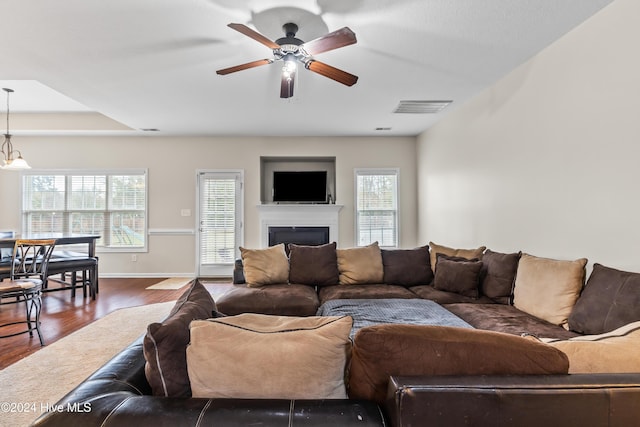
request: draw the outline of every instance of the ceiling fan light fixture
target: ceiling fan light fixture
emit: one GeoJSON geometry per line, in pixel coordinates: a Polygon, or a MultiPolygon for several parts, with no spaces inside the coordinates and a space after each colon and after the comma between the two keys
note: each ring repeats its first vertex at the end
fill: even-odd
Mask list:
{"type": "Polygon", "coordinates": [[[295,73],[297,70],[296,58],[291,54],[288,54],[284,59],[282,70],[283,76],[284,77],[288,79],[292,78],[295,73]]]}

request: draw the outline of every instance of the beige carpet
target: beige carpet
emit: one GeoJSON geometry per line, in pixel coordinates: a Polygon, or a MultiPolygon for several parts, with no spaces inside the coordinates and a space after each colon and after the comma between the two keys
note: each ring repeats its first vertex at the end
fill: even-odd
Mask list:
{"type": "Polygon", "coordinates": [[[81,329],[41,349],[29,356],[0,371],[0,411],[0,427],[14,427],[27,426],[41,414],[47,403],[53,404],[126,346],[144,333],[148,324],[157,321],[163,320],[176,302],[168,302],[117,310],[81,329]],[[12,412],[6,409],[16,409],[12,412]],[[13,404],[12,408],[6,406],[13,404]]]}
{"type": "Polygon", "coordinates": [[[194,280],[194,278],[188,277],[176,277],[172,278],[166,279],[156,284],[150,286],[145,289],[153,290],[177,290],[190,283],[194,280]]]}

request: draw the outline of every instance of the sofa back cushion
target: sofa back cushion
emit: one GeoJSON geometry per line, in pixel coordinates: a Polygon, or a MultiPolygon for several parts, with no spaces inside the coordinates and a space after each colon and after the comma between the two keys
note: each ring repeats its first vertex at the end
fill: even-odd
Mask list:
{"type": "Polygon", "coordinates": [[[240,248],[244,269],[244,275],[247,286],[252,287],[257,287],[265,285],[288,283],[289,275],[289,263],[284,244],[280,244],[264,249],[248,249],[241,247],[240,248]]]}
{"type": "Polygon", "coordinates": [[[413,249],[405,249],[381,250],[384,274],[383,279],[385,284],[405,286],[429,285],[433,280],[433,273],[430,263],[430,255],[428,245],[413,249]]]}
{"type": "Polygon", "coordinates": [[[504,304],[510,304],[512,293],[521,252],[513,253],[501,253],[492,251],[488,248],[483,255],[482,261],[481,280],[481,294],[486,296],[497,302],[504,304]]]}
{"type": "Polygon", "coordinates": [[[377,241],[367,246],[343,249],[337,249],[337,257],[339,273],[339,283],[348,285],[351,284],[379,284],[383,283],[384,277],[384,272],[381,252],[377,241]]]}
{"type": "Polygon", "coordinates": [[[306,246],[293,244],[289,244],[289,283],[302,284],[314,286],[334,285],[339,283],[339,274],[337,261],[336,242],[326,244],[317,246],[306,246]]]}
{"type": "Polygon", "coordinates": [[[514,306],[527,313],[554,324],[566,327],[568,319],[584,285],[585,271],[587,259],[583,258],[572,261],[557,260],[537,257],[527,254],[523,254],[519,262],[514,288],[514,306]]]}
{"type": "Polygon", "coordinates": [[[437,244],[433,242],[429,242],[430,252],[430,259],[432,270],[435,272],[437,268],[437,255],[440,254],[453,257],[459,257],[469,259],[475,259],[482,260],[483,253],[486,248],[485,246],[481,246],[475,249],[467,249],[453,248],[437,244]]]}
{"type": "Polygon", "coordinates": [[[607,332],[632,322],[640,320],[640,274],[613,269],[596,263],[583,291],[568,319],[569,328],[574,331],[585,334],[599,334],[607,332]]]}
{"type": "Polygon", "coordinates": [[[348,316],[336,317],[287,317],[246,313],[240,315],[202,321],[194,321],[191,325],[191,343],[187,349],[187,363],[190,382],[194,397],[221,398],[332,399],[346,397],[344,378],[346,363],[351,347],[349,336],[352,325],[352,318],[348,316]]]}
{"type": "Polygon", "coordinates": [[[215,302],[205,287],[197,281],[194,281],[178,300],[167,318],[163,322],[149,324],[143,340],[143,351],[145,359],[145,373],[147,380],[151,387],[153,395],[169,397],[189,397],[191,392],[187,370],[185,351],[190,339],[189,325],[192,320],[210,318],[217,315],[215,302]]]}
{"type": "Polygon", "coordinates": [[[476,375],[567,374],[569,365],[567,357],[563,352],[545,344],[528,340],[518,336],[483,330],[449,327],[396,324],[386,324],[362,328],[355,335],[348,381],[350,398],[373,400],[381,404],[385,400],[389,376],[434,375],[476,375]]]}

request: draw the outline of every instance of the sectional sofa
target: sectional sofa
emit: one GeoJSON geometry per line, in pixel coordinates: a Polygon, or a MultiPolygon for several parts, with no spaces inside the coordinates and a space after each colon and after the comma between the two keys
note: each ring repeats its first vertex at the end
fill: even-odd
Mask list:
{"type": "Polygon", "coordinates": [[[91,403],[91,413],[46,413],[35,425],[247,425],[253,422],[270,425],[519,426],[560,425],[629,426],[640,419],[640,275],[595,264],[585,286],[587,259],[557,260],[520,253],[498,253],[485,248],[457,249],[430,242],[428,246],[407,250],[384,250],[375,244],[362,248],[337,249],[335,243],[314,247],[290,245],[288,257],[282,246],[256,250],[241,248],[242,258],[236,264],[233,289],[214,302],[204,288],[196,281],[182,297],[164,322],[150,325],[146,334],[59,402],[64,405],[91,403]],[[438,316],[445,312],[444,323],[423,324],[432,311],[438,316]],[[327,307],[353,311],[327,311],[327,307]]]}

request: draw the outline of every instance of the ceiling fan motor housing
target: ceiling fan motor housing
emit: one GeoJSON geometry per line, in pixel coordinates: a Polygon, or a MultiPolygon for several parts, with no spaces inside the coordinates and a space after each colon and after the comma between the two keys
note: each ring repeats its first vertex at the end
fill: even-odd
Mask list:
{"type": "Polygon", "coordinates": [[[282,28],[286,36],[275,40],[275,43],[280,46],[272,51],[276,59],[281,59],[288,55],[292,55],[302,62],[306,62],[311,56],[300,47],[305,42],[295,37],[299,27],[294,23],[285,23],[282,28]]]}

